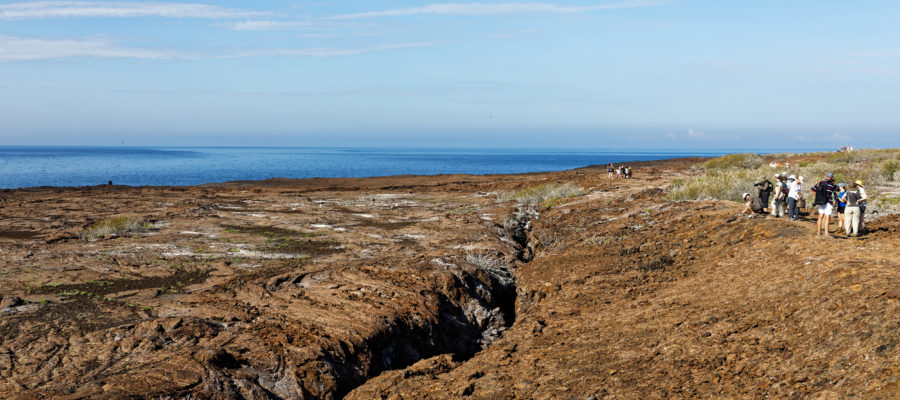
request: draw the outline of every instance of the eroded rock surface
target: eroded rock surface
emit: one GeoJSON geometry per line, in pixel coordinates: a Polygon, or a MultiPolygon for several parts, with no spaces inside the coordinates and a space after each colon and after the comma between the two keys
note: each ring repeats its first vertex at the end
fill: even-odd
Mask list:
{"type": "Polygon", "coordinates": [[[898,220],[890,217],[869,224],[872,233],[859,239],[822,239],[814,236],[814,221],[738,217],[739,204],[723,202],[666,203],[663,192],[671,179],[690,173],[694,159],[637,164],[634,180],[607,180],[605,168],[510,176],[456,176],[245,182],[186,188],[108,187],[3,191],[0,216],[0,393],[9,398],[412,399],[476,398],[481,399],[693,398],[894,398],[900,396],[900,317],[896,292],[900,284],[898,220]],[[500,202],[491,194],[549,182],[570,182],[587,190],[585,195],[531,208],[500,202]],[[124,214],[149,223],[144,231],[84,239],[88,226],[124,214]]]}

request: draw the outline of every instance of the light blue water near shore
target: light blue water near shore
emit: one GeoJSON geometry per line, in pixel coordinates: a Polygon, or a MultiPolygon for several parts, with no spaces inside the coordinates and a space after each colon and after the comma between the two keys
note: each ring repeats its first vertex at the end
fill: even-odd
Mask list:
{"type": "Polygon", "coordinates": [[[44,186],[86,186],[106,184],[109,180],[118,185],[190,185],[237,180],[258,180],[271,178],[358,177],[410,174],[423,175],[458,173],[475,174],[516,173],[564,170],[591,165],[692,156],[715,156],[728,153],[724,151],[661,151],[657,152],[511,149],[420,149],[398,148],[297,148],[123,147],[64,147],[0,146],[0,188],[14,188],[44,186]]]}

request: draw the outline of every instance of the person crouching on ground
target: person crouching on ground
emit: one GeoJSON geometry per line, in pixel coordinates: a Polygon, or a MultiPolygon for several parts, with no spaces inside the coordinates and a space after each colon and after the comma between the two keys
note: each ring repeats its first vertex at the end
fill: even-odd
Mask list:
{"type": "Polygon", "coordinates": [[[745,207],[741,214],[751,214],[758,213],[760,214],[765,212],[762,201],[759,197],[753,198],[752,199],[750,193],[744,193],[742,198],[745,202],[745,207]]]}
{"type": "Polygon", "coordinates": [[[865,196],[858,186],[855,182],[849,184],[847,190],[843,192],[843,199],[846,203],[845,231],[848,236],[858,236],[861,217],[860,203],[865,201],[865,196]]]}
{"type": "Polygon", "coordinates": [[[817,236],[822,235],[822,230],[824,227],[825,235],[829,235],[830,218],[834,210],[835,199],[834,198],[837,187],[833,181],[834,173],[828,172],[824,179],[811,188],[812,192],[815,193],[815,197],[814,204],[818,207],[817,236]]]}
{"type": "Polygon", "coordinates": [[[773,190],[773,186],[771,182],[764,177],[762,177],[754,186],[758,188],[758,196],[761,202],[765,205],[769,204],[769,198],[773,190]]]}
{"type": "Polygon", "coordinates": [[[789,211],[788,213],[791,220],[799,220],[799,213],[798,204],[801,194],[801,188],[800,184],[794,175],[791,175],[788,180],[788,191],[787,200],[789,211]]]}

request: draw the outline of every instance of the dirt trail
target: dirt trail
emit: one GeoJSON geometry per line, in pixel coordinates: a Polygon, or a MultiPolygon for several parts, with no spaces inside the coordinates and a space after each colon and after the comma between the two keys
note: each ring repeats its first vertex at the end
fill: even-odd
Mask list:
{"type": "Polygon", "coordinates": [[[860,239],[817,239],[811,222],[738,217],[739,205],[720,202],[667,203],[662,190],[698,160],[635,163],[637,179],[609,181],[603,168],[509,176],[455,176],[244,182],[187,188],[106,187],[4,191],[0,213],[0,392],[12,398],[409,398],[636,398],[739,397],[892,398],[900,395],[900,319],[893,290],[900,289],[897,219],[872,223],[875,232],[860,239]],[[556,203],[528,224],[527,238],[518,238],[509,220],[517,205],[497,202],[491,193],[528,187],[548,182],[572,182],[590,193],[556,203]],[[154,224],[149,231],[87,241],[80,237],[91,224],[123,214],[154,224]],[[526,264],[520,254],[535,254],[526,264]]]}

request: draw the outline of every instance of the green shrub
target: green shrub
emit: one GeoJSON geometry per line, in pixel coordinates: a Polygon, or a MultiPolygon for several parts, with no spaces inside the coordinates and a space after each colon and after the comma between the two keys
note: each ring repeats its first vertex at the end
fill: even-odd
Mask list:
{"type": "Polygon", "coordinates": [[[703,167],[708,170],[741,169],[756,169],[763,165],[763,158],[757,154],[747,153],[743,153],[739,154],[731,154],[712,159],[704,163],[703,167]]]}

